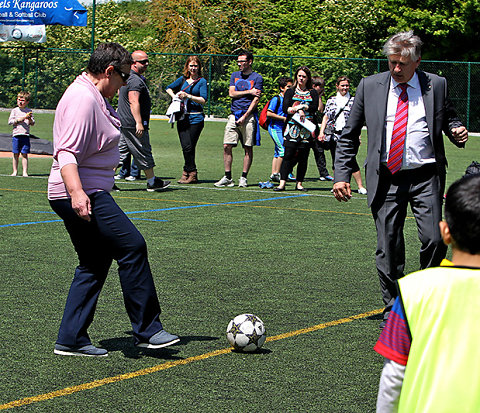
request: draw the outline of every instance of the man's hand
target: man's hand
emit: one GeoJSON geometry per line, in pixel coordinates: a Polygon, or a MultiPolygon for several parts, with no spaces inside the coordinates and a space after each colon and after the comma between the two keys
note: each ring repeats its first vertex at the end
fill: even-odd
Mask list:
{"type": "Polygon", "coordinates": [[[250,94],[251,94],[255,97],[260,97],[262,92],[261,90],[256,88],[253,88],[249,90],[250,94]]]}
{"type": "Polygon", "coordinates": [[[136,130],[135,135],[139,138],[143,135],[144,129],[144,127],[142,123],[136,123],[136,130]]]}
{"type": "Polygon", "coordinates": [[[242,115],[238,120],[236,120],[235,124],[239,126],[243,125],[246,119],[246,114],[242,115]]]}
{"type": "Polygon", "coordinates": [[[459,143],[465,143],[468,139],[468,133],[467,129],[463,126],[462,126],[460,127],[459,127],[451,129],[451,132],[454,139],[459,143]]]}
{"type": "Polygon", "coordinates": [[[334,184],[333,191],[335,197],[339,202],[343,201],[347,202],[352,196],[351,187],[349,183],[345,182],[338,182],[334,184]]]}

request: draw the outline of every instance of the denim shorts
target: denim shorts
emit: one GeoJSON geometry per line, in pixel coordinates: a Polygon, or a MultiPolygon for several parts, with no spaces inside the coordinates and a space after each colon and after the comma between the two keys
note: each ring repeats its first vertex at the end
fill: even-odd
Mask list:
{"type": "Polygon", "coordinates": [[[29,135],[17,135],[12,137],[12,153],[18,154],[19,153],[26,154],[30,153],[30,139],[29,135]]]}

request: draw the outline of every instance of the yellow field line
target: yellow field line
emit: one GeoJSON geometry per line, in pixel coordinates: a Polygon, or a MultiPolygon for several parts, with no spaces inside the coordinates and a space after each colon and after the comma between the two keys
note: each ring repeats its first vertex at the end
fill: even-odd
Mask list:
{"type": "MultiPolygon", "coordinates": [[[[129,373],[127,373],[90,382],[31,397],[21,399],[0,405],[0,410],[3,410],[35,403],[99,387],[108,384],[146,375],[174,367],[183,365],[232,352],[233,348],[222,349],[176,361],[168,362],[148,368],[129,373]]],[[[269,342],[287,338],[307,333],[350,322],[373,315],[381,313],[384,309],[375,310],[345,318],[320,324],[310,327],[293,331],[275,336],[268,337],[266,341],[269,342]]]]}

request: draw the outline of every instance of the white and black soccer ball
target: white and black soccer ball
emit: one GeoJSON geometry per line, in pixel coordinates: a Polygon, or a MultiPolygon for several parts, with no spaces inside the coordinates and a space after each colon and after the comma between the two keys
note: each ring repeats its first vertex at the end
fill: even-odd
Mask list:
{"type": "Polygon", "coordinates": [[[238,351],[248,352],[252,352],[262,347],[266,339],[266,332],[263,321],[258,317],[252,314],[242,314],[237,316],[229,322],[227,329],[227,339],[232,346],[238,351]]]}

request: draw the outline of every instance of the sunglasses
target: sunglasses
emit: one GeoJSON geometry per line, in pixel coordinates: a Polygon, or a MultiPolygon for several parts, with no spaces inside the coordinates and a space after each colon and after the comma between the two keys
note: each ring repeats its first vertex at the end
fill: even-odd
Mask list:
{"type": "Polygon", "coordinates": [[[119,69],[115,67],[114,66],[114,70],[119,74],[123,81],[123,82],[127,82],[128,79],[130,75],[130,73],[127,73],[123,72],[119,69]]]}
{"type": "Polygon", "coordinates": [[[147,59],[143,59],[145,60],[137,60],[135,61],[141,64],[144,65],[150,62],[149,61],[148,59],[147,59]]]}

